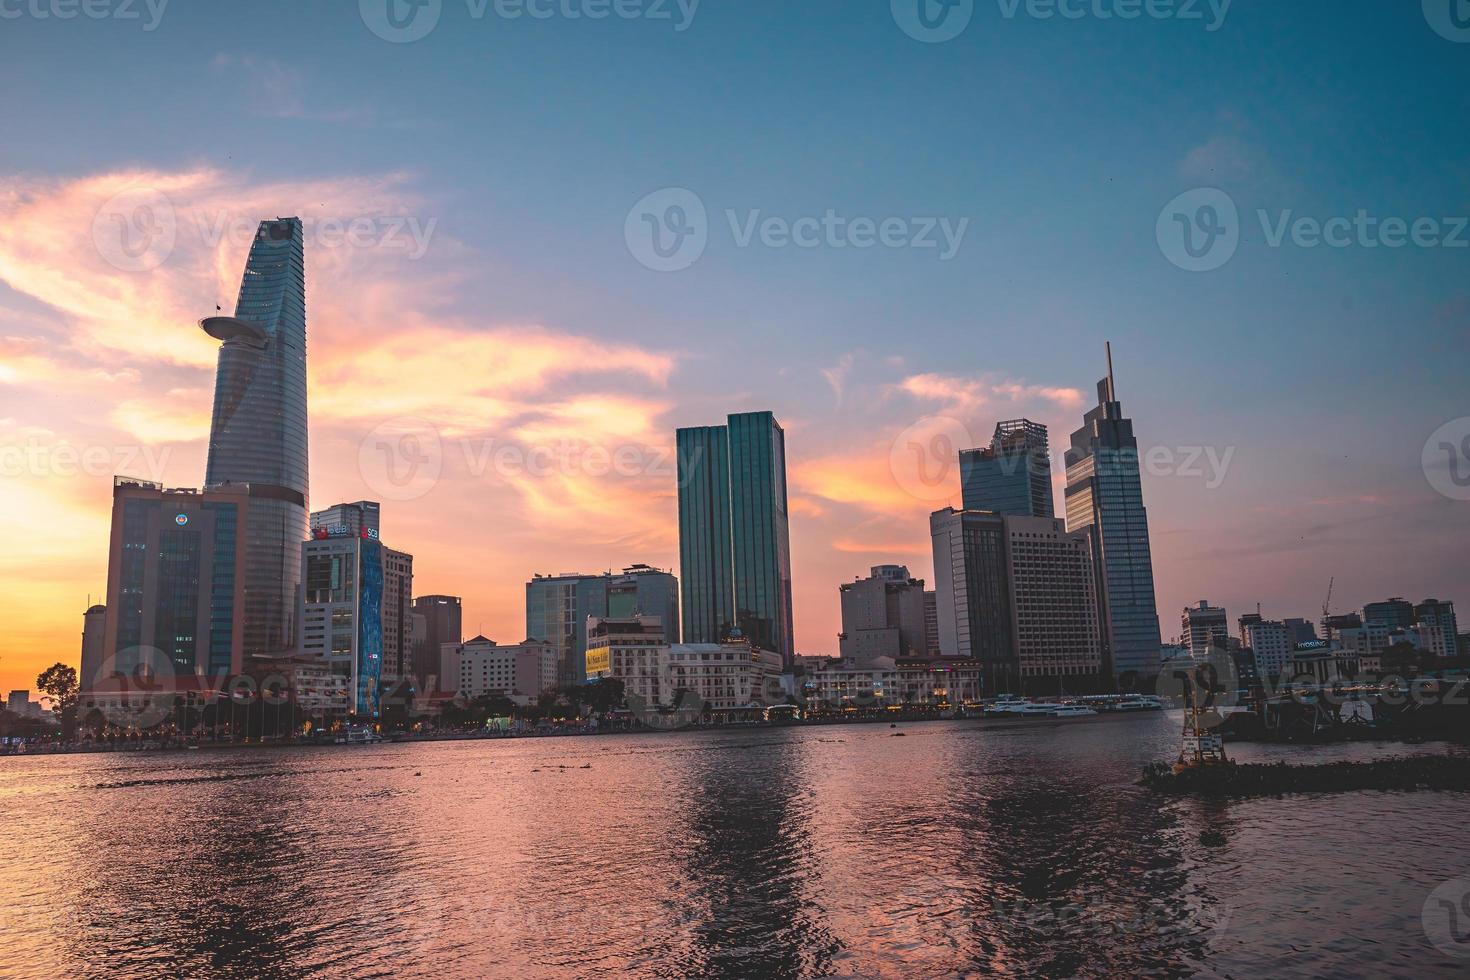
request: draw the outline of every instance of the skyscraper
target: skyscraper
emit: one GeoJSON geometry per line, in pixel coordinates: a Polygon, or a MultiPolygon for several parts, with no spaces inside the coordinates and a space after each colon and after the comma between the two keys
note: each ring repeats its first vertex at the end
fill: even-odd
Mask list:
{"type": "Polygon", "coordinates": [[[171,489],[146,481],[115,477],[108,579],[100,657],[93,653],[79,681],[88,688],[116,673],[131,675],[140,668],[154,674],[227,676],[240,673],[243,662],[244,569],[250,512],[256,502],[239,486],[213,490],[171,489]]]}
{"type": "Polygon", "coordinates": [[[357,534],[364,530],[377,534],[381,534],[381,506],[377,501],[362,501],[336,504],[322,510],[314,511],[310,514],[310,526],[313,531],[334,528],[346,528],[350,533],[357,534]]]}
{"type": "Polygon", "coordinates": [[[251,503],[246,528],[244,638],[246,656],[287,650],[295,643],[295,606],[301,571],[301,547],[307,533],[307,410],[303,242],[299,217],[261,221],[247,258],[234,316],[213,316],[201,321],[202,330],[221,342],[207,460],[206,490],[230,485],[247,487],[251,503]]]}
{"type": "Polygon", "coordinates": [[[1181,613],[1180,642],[1188,647],[1192,656],[1202,658],[1208,655],[1215,640],[1228,637],[1228,618],[1225,608],[1211,606],[1208,601],[1201,599],[1196,606],[1186,607],[1181,613]]]}
{"type": "Polygon", "coordinates": [[[930,515],[935,568],[937,617],[943,655],[979,660],[991,682],[1004,690],[1053,691],[1095,686],[1102,666],[1098,585],[1091,534],[1067,531],[1059,519],[1001,515],[986,511],[957,511],[946,508],[930,515]]]}
{"type": "Polygon", "coordinates": [[[794,657],[789,539],[784,432],[770,411],[729,415],[725,426],[681,428],[676,433],[684,641],[690,643],[719,643],[736,627],[756,646],[779,653],[788,665],[794,657]]]}
{"type": "Polygon", "coordinates": [[[413,599],[413,611],[424,618],[423,633],[417,638],[414,650],[414,675],[426,690],[436,690],[430,686],[430,676],[434,675],[439,686],[437,690],[449,690],[453,679],[440,675],[440,655],[445,644],[457,645],[463,642],[462,615],[462,602],[460,596],[426,595],[413,599]]]}
{"type": "Polygon", "coordinates": [[[967,510],[987,510],[1006,515],[1028,517],[1053,517],[1055,512],[1052,492],[1048,432],[1046,426],[1026,419],[998,422],[989,448],[967,450],[960,452],[960,465],[963,508],[967,510]]]}
{"type": "Polygon", "coordinates": [[[1099,405],[1086,414],[1083,426],[1071,435],[1071,446],[1066,453],[1067,477],[1065,513],[1068,532],[1092,528],[1100,563],[1108,651],[1115,677],[1126,683],[1146,682],[1159,672],[1161,648],[1146,510],[1142,498],[1138,448],[1130,419],[1124,417],[1116,394],[1109,346],[1107,377],[1098,383],[1099,405]]]}

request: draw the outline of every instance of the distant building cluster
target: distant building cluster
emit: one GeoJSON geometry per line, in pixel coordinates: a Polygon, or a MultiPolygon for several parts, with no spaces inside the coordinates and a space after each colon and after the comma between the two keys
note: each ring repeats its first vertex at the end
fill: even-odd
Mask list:
{"type": "MultiPolygon", "coordinates": [[[[300,219],[262,220],[248,254],[234,314],[206,317],[199,326],[220,344],[204,486],[178,489],[120,475],[114,479],[106,596],[85,612],[81,656],[82,708],[118,702],[138,678],[170,678],[207,699],[214,678],[286,676],[299,706],[314,716],[380,722],[394,705],[458,698],[499,698],[523,705],[571,685],[620,681],[628,700],[665,711],[692,697],[712,710],[739,710],[790,695],[839,708],[858,698],[877,704],[961,705],[995,693],[1080,693],[1149,684],[1168,658],[1228,651],[1255,676],[1282,673],[1306,656],[1376,662],[1405,650],[1452,657],[1462,646],[1452,602],[1390,599],[1320,623],[1246,615],[1232,633],[1224,609],[1202,601],[1182,612],[1179,646],[1162,644],[1136,436],[1116,394],[1112,364],[1065,451],[1065,493],[1060,515],[1054,501],[1048,430],[1030,419],[1000,420],[988,445],[958,452],[960,507],[931,514],[932,588],[900,564],[883,564],[838,587],[841,621],[837,657],[799,657],[795,643],[785,431],[770,411],[730,414],[722,424],[676,430],[679,574],[642,563],[594,573],[533,574],[526,583],[524,637],[513,644],[465,634],[462,601],[456,595],[414,593],[414,555],[388,545],[381,504],[365,499],[308,510],[305,277],[300,219]]],[[[24,691],[11,700],[30,712],[24,691]]]]}

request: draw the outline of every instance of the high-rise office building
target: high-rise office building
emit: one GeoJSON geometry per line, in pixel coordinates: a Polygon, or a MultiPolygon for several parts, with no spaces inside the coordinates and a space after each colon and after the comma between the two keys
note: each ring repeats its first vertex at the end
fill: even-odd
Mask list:
{"type": "Polygon", "coordinates": [[[965,450],[960,453],[960,469],[963,508],[967,510],[987,510],[1007,515],[1051,518],[1054,514],[1048,434],[1046,426],[1026,419],[1001,421],[996,428],[989,448],[965,450]]]}
{"type": "Polygon", "coordinates": [[[335,676],[345,679],[349,694],[350,712],[368,719],[381,715],[381,695],[412,668],[411,656],[405,661],[411,642],[408,612],[412,588],[412,556],[386,547],[365,529],[357,533],[323,528],[316,530],[302,548],[302,603],[299,618],[299,648],[302,655],[320,657],[329,664],[335,676]]]}
{"type": "Polygon", "coordinates": [[[366,529],[374,535],[381,535],[380,516],[381,507],[377,501],[363,501],[337,504],[310,514],[310,530],[343,528],[349,534],[359,534],[366,529]]]}
{"type": "Polygon", "coordinates": [[[417,596],[413,601],[414,613],[423,617],[423,632],[415,638],[414,657],[414,675],[426,690],[450,691],[454,679],[440,674],[440,657],[445,644],[457,646],[463,642],[462,601],[458,596],[436,595],[417,596]],[[430,687],[431,674],[436,686],[430,687]]]}
{"type": "Polygon", "coordinates": [[[987,511],[957,511],[947,507],[930,515],[941,655],[976,660],[993,673],[1011,666],[1015,660],[1009,599],[1009,572],[1006,554],[1007,535],[1003,516],[987,511]]]}
{"type": "Polygon", "coordinates": [[[527,637],[549,641],[557,648],[563,685],[582,683],[586,676],[587,624],[589,618],[656,616],[663,622],[666,637],[678,637],[678,579],[669,572],[644,564],[634,564],[624,568],[621,573],[536,575],[526,585],[527,637]]]}
{"type": "Polygon", "coordinates": [[[214,490],[166,489],[156,483],[119,477],[114,480],[111,538],[101,655],[85,666],[79,682],[85,686],[107,679],[102,673],[130,675],[141,668],[153,673],[236,675],[243,667],[249,514],[258,501],[239,486],[214,490]]]}
{"type": "Polygon", "coordinates": [[[1384,601],[1367,603],[1363,610],[1364,623],[1385,625],[1391,628],[1404,628],[1412,626],[1416,621],[1414,604],[1401,598],[1396,597],[1384,601]]]}
{"type": "Polygon", "coordinates": [[[529,639],[547,641],[556,649],[561,684],[578,684],[585,678],[586,632],[588,617],[607,617],[609,574],[602,573],[593,575],[572,574],[536,575],[526,583],[526,634],[529,639]]]}
{"type": "Polygon", "coordinates": [[[1259,619],[1243,626],[1242,644],[1253,652],[1256,671],[1260,677],[1281,675],[1290,666],[1296,640],[1293,630],[1283,622],[1259,619]]]}
{"type": "Polygon", "coordinates": [[[1143,503],[1138,448],[1131,420],[1125,417],[1116,395],[1110,349],[1107,377],[1098,383],[1099,405],[1086,414],[1083,426],[1071,435],[1071,446],[1066,453],[1067,475],[1065,516],[1068,531],[1092,529],[1101,572],[1107,654],[1115,677],[1126,684],[1144,682],[1158,673],[1161,647],[1146,509],[1143,503]]]}
{"type": "Polygon", "coordinates": [[[756,647],[777,652],[789,666],[794,657],[788,509],[784,433],[770,411],[729,415],[725,426],[681,428],[676,433],[683,618],[683,635],[686,642],[719,643],[736,627],[756,647]]]}
{"type": "Polygon", "coordinates": [[[1023,686],[1050,679],[1097,681],[1103,670],[1101,607],[1094,545],[1089,531],[1069,532],[1062,520],[1050,517],[1005,517],[1017,675],[1023,686]]]}
{"type": "Polygon", "coordinates": [[[610,618],[621,619],[644,616],[657,616],[662,624],[666,641],[672,643],[680,642],[678,578],[669,572],[642,563],[623,568],[622,574],[609,575],[607,613],[610,618]]]}
{"type": "Polygon", "coordinates": [[[246,488],[251,500],[246,531],[244,640],[247,656],[288,650],[296,640],[294,618],[301,571],[301,548],[307,532],[308,464],[303,229],[298,217],[261,221],[248,254],[234,316],[208,316],[199,325],[220,343],[206,472],[206,490],[234,486],[246,488]]]}
{"type": "Polygon", "coordinates": [[[1207,657],[1216,637],[1223,639],[1229,636],[1227,614],[1225,608],[1211,606],[1207,600],[1200,600],[1196,606],[1186,607],[1181,614],[1180,642],[1188,647],[1192,656],[1202,658],[1207,657]]]}
{"type": "Polygon", "coordinates": [[[931,515],[940,645],[943,656],[978,660],[992,684],[1011,690],[1053,691],[1071,681],[1072,689],[1096,686],[1103,665],[1098,577],[1094,562],[1095,547],[1090,532],[1068,532],[1060,519],[996,515],[992,512],[945,509],[931,515]]]}
{"type": "Polygon", "coordinates": [[[879,656],[892,659],[925,657],[928,651],[926,632],[924,582],[911,577],[906,566],[899,565],[872,566],[869,577],[839,585],[842,631],[839,635],[839,648],[842,659],[868,665],[879,656]]]}
{"type": "Polygon", "coordinates": [[[1452,602],[1429,598],[1414,607],[1415,622],[1423,641],[1424,648],[1436,657],[1454,657],[1458,655],[1458,623],[1452,602]]]}

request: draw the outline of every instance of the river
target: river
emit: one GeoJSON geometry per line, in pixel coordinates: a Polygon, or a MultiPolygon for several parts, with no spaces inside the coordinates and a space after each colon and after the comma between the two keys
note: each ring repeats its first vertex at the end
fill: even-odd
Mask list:
{"type": "MultiPolygon", "coordinates": [[[[1131,976],[1416,977],[1465,975],[1470,949],[1427,937],[1420,914],[1435,887],[1470,874],[1464,795],[1360,793],[1227,802],[1163,801],[1133,784],[1143,764],[1173,753],[1178,720],[1155,715],[999,723],[966,721],[454,742],[0,758],[0,973],[9,976],[693,976],[1131,976]]],[[[1311,750],[1321,761],[1408,752],[1403,747],[1360,745],[1311,750]]],[[[1239,747],[1242,757],[1285,757],[1294,749],[1239,747]]]]}

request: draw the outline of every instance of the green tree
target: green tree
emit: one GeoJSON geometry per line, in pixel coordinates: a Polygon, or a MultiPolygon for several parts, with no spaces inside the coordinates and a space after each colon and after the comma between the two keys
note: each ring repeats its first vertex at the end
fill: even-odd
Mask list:
{"type": "Polygon", "coordinates": [[[37,678],[37,686],[49,703],[66,737],[71,738],[74,732],[80,692],[76,669],[58,662],[45,670],[37,678]]]}

